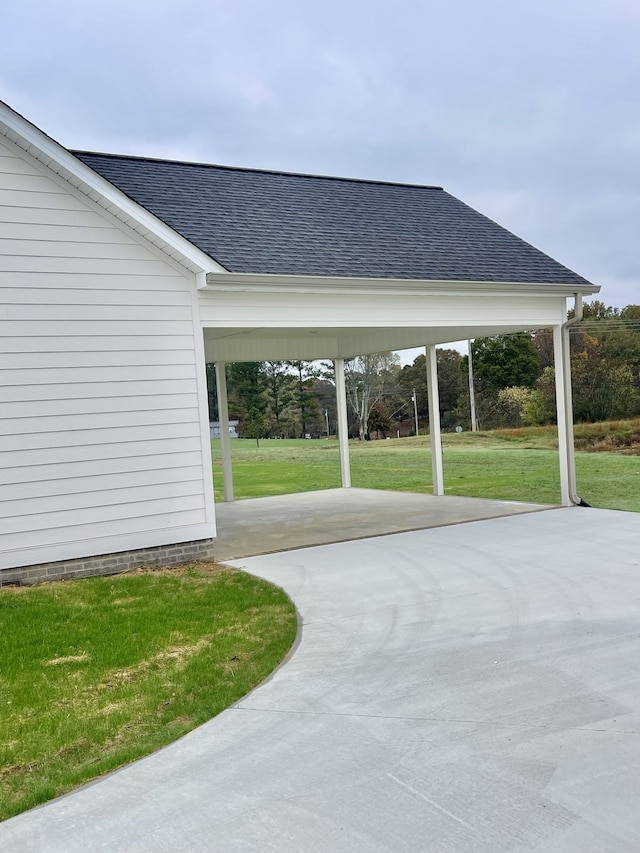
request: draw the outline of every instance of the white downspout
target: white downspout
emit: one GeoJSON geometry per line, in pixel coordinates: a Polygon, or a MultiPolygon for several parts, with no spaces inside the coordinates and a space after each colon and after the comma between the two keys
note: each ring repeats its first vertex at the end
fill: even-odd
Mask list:
{"type": "Polygon", "coordinates": [[[558,443],[558,456],[560,480],[561,505],[566,507],[572,506],[569,469],[569,447],[568,435],[570,431],[567,427],[567,421],[568,415],[565,388],[565,377],[563,347],[563,324],[555,324],[553,328],[553,341],[555,376],[556,415],[558,443]]]}
{"type": "Polygon", "coordinates": [[[562,358],[563,375],[562,382],[565,405],[565,416],[564,420],[565,440],[567,456],[566,460],[568,479],[568,490],[570,503],[577,506],[589,506],[577,493],[577,488],[575,454],[573,420],[572,386],[571,375],[570,346],[570,328],[580,322],[583,317],[583,298],[581,293],[574,293],[574,316],[566,321],[561,328],[562,358]]]}

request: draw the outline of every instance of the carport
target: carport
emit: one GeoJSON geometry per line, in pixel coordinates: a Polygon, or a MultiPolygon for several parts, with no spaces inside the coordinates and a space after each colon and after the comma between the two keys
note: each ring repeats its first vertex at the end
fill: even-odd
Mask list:
{"type": "Polygon", "coordinates": [[[426,347],[434,495],[444,495],[440,440],[436,346],[466,339],[534,329],[553,329],[562,505],[578,502],[574,474],[567,320],[568,299],[575,307],[575,321],[580,320],[582,297],[598,292],[599,288],[438,187],[390,183],[122,157],[75,152],[80,159],[210,257],[214,263],[212,271],[198,273],[198,312],[204,336],[206,362],[215,363],[222,439],[225,501],[234,499],[224,364],[243,361],[328,359],[334,362],[342,488],[350,488],[344,360],[376,352],[426,347]]]}
{"type": "MultiPolygon", "coordinates": [[[[577,502],[573,472],[567,318],[568,301],[579,320],[581,300],[599,288],[439,188],[68,151],[8,107],[0,103],[2,214],[0,268],[3,364],[2,541],[0,569],[9,582],[113,571],[146,563],[211,557],[216,532],[205,361],[217,364],[222,420],[226,421],[223,365],[235,361],[331,359],[335,364],[342,492],[350,489],[343,362],[354,355],[426,346],[434,497],[441,502],[444,490],[438,419],[437,345],[474,337],[543,328],[554,330],[562,504],[577,502]]],[[[234,499],[230,449],[225,430],[224,484],[227,504],[234,499]]]]}
{"type": "Polygon", "coordinates": [[[225,502],[234,500],[225,368],[227,362],[274,360],[331,359],[335,368],[337,416],[342,489],[351,488],[344,367],[345,360],[359,355],[424,346],[426,354],[433,494],[444,495],[436,353],[436,345],[460,340],[549,327],[553,332],[561,494],[561,503],[565,506],[580,502],[576,492],[569,353],[569,323],[580,320],[583,295],[597,291],[593,285],[573,285],[451,281],[383,280],[235,274],[210,274],[199,296],[207,362],[215,363],[221,436],[225,502]],[[574,319],[567,322],[567,298],[574,299],[574,319]]]}

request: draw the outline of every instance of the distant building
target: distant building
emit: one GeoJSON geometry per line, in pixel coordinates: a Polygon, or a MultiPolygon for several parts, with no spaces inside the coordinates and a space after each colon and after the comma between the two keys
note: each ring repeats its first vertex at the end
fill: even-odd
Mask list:
{"type": "MultiPolygon", "coordinates": [[[[217,421],[209,422],[210,438],[214,439],[218,439],[221,437],[220,430],[220,423],[217,421]]],[[[229,438],[239,438],[239,435],[236,429],[239,423],[239,420],[229,420],[229,438]]]]}

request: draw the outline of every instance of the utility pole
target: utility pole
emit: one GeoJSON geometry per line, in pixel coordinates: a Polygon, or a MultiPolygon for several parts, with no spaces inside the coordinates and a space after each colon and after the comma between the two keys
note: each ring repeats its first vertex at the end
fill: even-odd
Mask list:
{"type": "Polygon", "coordinates": [[[328,409],[325,409],[324,413],[325,417],[326,424],[326,428],[327,440],[330,436],[329,429],[329,424],[328,409]]]}
{"type": "Polygon", "coordinates": [[[475,395],[473,371],[472,348],[472,341],[468,339],[468,358],[469,380],[470,405],[471,415],[471,428],[473,432],[477,431],[477,423],[475,401],[475,395]]]}
{"type": "Polygon", "coordinates": [[[415,426],[415,431],[416,437],[418,434],[419,427],[418,423],[417,402],[416,391],[414,387],[412,394],[412,399],[414,408],[415,426]]]}

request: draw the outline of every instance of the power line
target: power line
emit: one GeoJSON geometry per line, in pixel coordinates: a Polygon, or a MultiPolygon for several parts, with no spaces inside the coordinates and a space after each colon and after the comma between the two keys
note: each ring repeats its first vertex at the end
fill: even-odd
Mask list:
{"type": "Polygon", "coordinates": [[[619,319],[612,320],[604,319],[599,320],[590,318],[586,318],[580,322],[579,326],[595,326],[607,328],[640,328],[640,319],[631,319],[627,320],[619,319]]]}

